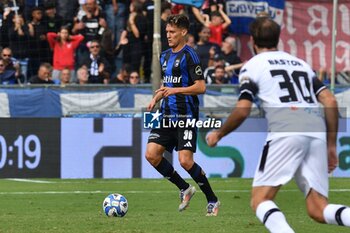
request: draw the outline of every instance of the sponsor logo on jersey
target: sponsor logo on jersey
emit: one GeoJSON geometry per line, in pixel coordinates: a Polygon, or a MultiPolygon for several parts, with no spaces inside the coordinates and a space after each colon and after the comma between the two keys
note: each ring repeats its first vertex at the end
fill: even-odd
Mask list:
{"type": "Polygon", "coordinates": [[[182,79],[182,76],[176,77],[178,76],[171,76],[165,75],[167,76],[163,76],[163,83],[181,83],[182,79]]]}
{"type": "Polygon", "coordinates": [[[202,75],[203,74],[202,69],[199,65],[197,66],[196,66],[195,70],[195,74],[200,75],[202,75]]]}

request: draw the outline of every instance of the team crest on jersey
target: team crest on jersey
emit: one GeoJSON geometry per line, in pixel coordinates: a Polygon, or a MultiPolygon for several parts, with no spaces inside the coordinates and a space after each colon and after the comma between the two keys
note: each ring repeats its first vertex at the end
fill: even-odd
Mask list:
{"type": "Polygon", "coordinates": [[[198,65],[195,69],[195,73],[198,75],[202,75],[203,71],[202,73],[202,68],[198,65]]]}
{"type": "Polygon", "coordinates": [[[174,66],[177,67],[179,66],[180,62],[180,60],[178,58],[175,62],[174,66]]]}

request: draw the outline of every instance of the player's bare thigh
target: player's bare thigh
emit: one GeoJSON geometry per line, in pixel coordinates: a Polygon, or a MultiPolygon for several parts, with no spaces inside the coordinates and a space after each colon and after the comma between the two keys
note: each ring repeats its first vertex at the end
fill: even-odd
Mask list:
{"type": "Polygon", "coordinates": [[[265,201],[274,199],[281,186],[257,186],[252,188],[251,205],[251,207],[255,212],[259,204],[265,201]]]}
{"type": "Polygon", "coordinates": [[[145,156],[148,161],[153,165],[151,166],[157,166],[160,162],[162,158],[165,151],[165,147],[159,144],[153,142],[149,142],[147,145],[146,152],[145,156]]]}
{"type": "Polygon", "coordinates": [[[179,151],[178,152],[178,157],[180,165],[186,170],[187,170],[191,169],[194,163],[193,156],[193,152],[190,150],[181,150],[179,151]]]}

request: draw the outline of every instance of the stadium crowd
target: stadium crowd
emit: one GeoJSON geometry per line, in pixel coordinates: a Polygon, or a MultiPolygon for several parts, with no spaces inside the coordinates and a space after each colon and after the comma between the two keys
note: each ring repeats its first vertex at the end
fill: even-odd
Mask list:
{"type": "MultiPolygon", "coordinates": [[[[4,69],[0,68],[0,83],[5,84],[25,83],[58,84],[84,84],[89,83],[100,84],[117,83],[128,84],[149,83],[151,76],[154,1],[150,0],[27,0],[5,0],[0,2],[0,46],[1,50],[0,65],[4,64],[4,69]],[[83,75],[87,70],[88,76],[83,75]]],[[[197,51],[204,69],[206,82],[210,84],[237,83],[237,74],[242,63],[236,52],[236,39],[229,34],[227,28],[232,23],[225,12],[223,0],[206,0],[201,9],[172,3],[162,0],[161,5],[161,44],[162,50],[168,49],[165,27],[165,21],[170,14],[186,14],[191,20],[190,34],[187,39],[189,45],[197,51]]]]}

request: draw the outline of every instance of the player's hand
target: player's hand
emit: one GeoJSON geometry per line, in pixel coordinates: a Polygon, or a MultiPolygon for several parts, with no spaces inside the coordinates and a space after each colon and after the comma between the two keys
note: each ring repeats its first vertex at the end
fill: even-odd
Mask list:
{"type": "Polygon", "coordinates": [[[162,92],[164,93],[162,93],[163,97],[167,97],[171,95],[173,95],[177,93],[177,89],[176,88],[162,87],[155,91],[157,93],[162,92]]]}
{"type": "Polygon", "coordinates": [[[336,151],[336,147],[334,146],[330,147],[328,147],[328,172],[330,173],[337,167],[338,163],[338,159],[336,151]]]}
{"type": "Polygon", "coordinates": [[[156,102],[153,98],[152,101],[148,104],[147,109],[147,111],[153,111],[151,110],[155,107],[156,103],[156,102]]]}
{"type": "Polygon", "coordinates": [[[206,139],[208,146],[213,147],[217,145],[217,143],[221,138],[219,133],[220,132],[216,130],[211,132],[207,135],[206,139]]]}

